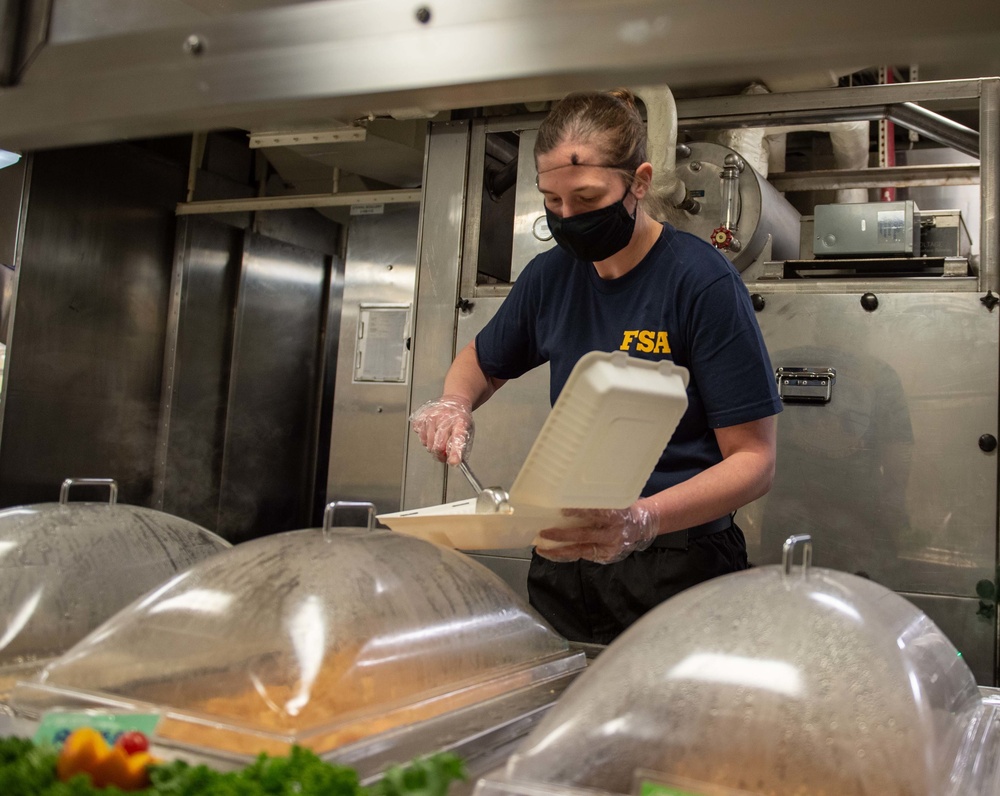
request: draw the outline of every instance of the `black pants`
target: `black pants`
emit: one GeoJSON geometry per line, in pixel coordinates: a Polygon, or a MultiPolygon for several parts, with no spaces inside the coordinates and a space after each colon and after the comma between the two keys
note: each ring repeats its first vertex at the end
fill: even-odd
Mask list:
{"type": "Polygon", "coordinates": [[[748,568],[746,546],[742,531],[734,524],[728,529],[690,540],[684,547],[653,546],[642,552],[634,553],[616,564],[602,565],[587,561],[557,563],[533,554],[527,582],[530,603],[560,634],[572,641],[608,644],[641,616],[665,600],[689,587],[718,576],[748,568]]]}

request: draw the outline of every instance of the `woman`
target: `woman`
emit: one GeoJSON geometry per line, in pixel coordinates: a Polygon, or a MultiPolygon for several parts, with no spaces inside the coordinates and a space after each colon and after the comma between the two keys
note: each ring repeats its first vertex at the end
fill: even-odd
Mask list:
{"type": "Polygon", "coordinates": [[[555,106],[539,128],[534,155],[548,223],[558,246],[536,257],[521,274],[497,314],[470,345],[461,350],[446,375],[442,399],[425,404],[413,416],[413,427],[426,447],[441,460],[457,466],[473,433],[472,412],[506,382],[547,361],[551,371],[550,398],[554,402],[577,360],[590,350],[622,350],[650,360],[669,359],[690,370],[689,407],[637,502],[625,510],[574,510],[583,527],[545,530],[542,537],[571,544],[533,553],[527,584],[531,603],[563,636],[576,641],[608,643],[650,608],[692,584],[747,567],[745,539],[732,520],[733,511],[768,492],[775,468],[775,416],[781,409],[773,374],[746,289],[732,265],[709,244],[655,220],[642,208],[652,180],[652,165],[647,161],[645,127],[630,91],[571,94],[555,106]]]}

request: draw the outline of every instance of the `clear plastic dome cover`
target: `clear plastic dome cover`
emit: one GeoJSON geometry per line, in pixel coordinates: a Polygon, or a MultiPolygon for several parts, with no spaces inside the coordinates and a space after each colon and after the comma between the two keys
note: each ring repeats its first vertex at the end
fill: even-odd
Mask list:
{"type": "Polygon", "coordinates": [[[4,608],[0,626],[0,700],[18,678],[30,676],[47,661],[58,656],[128,604],[191,565],[232,546],[226,540],[191,522],[153,509],[114,503],[67,502],[65,485],[61,502],[15,507],[0,511],[0,604],[4,608]]]}
{"type": "Polygon", "coordinates": [[[110,706],[160,714],[158,741],[232,753],[283,752],[293,742],[321,753],[394,727],[406,726],[580,668],[585,662],[495,574],[461,553],[390,532],[340,529],[293,531],[249,541],[189,569],[123,611],[42,672],[37,683],[20,685],[10,701],[17,712],[30,716],[55,707],[110,706]]]}
{"type": "Polygon", "coordinates": [[[650,612],[618,639],[572,685],[510,759],[503,776],[480,782],[477,796],[584,788],[633,794],[644,779],[695,794],[897,794],[939,796],[948,792],[958,758],[968,751],[966,734],[982,710],[982,698],[970,671],[954,647],[928,617],[903,598],[868,580],[830,570],[768,566],[718,578],[683,592],[650,612]]]}

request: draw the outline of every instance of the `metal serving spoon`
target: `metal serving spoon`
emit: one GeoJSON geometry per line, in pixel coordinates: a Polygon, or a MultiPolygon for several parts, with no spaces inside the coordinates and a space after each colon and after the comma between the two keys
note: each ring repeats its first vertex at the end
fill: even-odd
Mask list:
{"type": "Polygon", "coordinates": [[[458,465],[477,494],[476,507],[476,513],[484,514],[506,512],[510,511],[508,491],[500,487],[488,487],[484,488],[479,480],[473,473],[464,459],[458,465]]]}

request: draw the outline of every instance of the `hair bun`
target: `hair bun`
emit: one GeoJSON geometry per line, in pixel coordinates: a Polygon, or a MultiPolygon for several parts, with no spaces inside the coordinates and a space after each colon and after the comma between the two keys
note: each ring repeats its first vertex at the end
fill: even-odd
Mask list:
{"type": "Polygon", "coordinates": [[[638,111],[638,100],[635,94],[628,88],[617,88],[607,92],[607,94],[620,100],[623,104],[627,105],[630,109],[638,111]]]}

